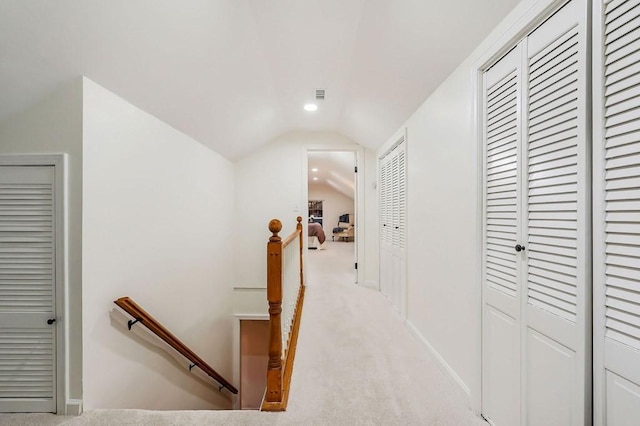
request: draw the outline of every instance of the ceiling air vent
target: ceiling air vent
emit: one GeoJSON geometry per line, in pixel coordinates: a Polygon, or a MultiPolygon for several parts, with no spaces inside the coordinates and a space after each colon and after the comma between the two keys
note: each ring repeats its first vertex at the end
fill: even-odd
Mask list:
{"type": "Polygon", "coordinates": [[[326,90],[324,89],[315,89],[314,94],[315,92],[314,96],[315,100],[325,100],[325,94],[326,90]]]}

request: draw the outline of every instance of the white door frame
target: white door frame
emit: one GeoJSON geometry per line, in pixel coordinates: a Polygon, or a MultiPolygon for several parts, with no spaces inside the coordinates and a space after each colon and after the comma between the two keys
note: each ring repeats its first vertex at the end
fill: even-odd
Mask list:
{"type": "Polygon", "coordinates": [[[475,314],[477,326],[475,352],[476,376],[470,385],[472,409],[478,414],[482,414],[482,380],[483,308],[485,295],[483,291],[482,278],[484,273],[482,260],[485,254],[482,237],[483,233],[483,148],[483,74],[487,70],[513,47],[520,40],[533,30],[568,0],[538,0],[516,17],[514,23],[499,36],[485,52],[479,55],[472,65],[472,90],[473,96],[472,133],[476,144],[473,153],[473,163],[476,168],[476,204],[478,213],[476,217],[476,231],[474,245],[480,255],[475,258],[476,282],[474,289],[474,298],[478,301],[475,314]]]}
{"type": "Polygon", "coordinates": [[[301,217],[305,210],[308,203],[308,154],[311,152],[353,152],[355,155],[355,163],[358,170],[356,174],[356,183],[354,204],[355,206],[356,225],[354,231],[354,236],[356,247],[355,261],[358,266],[356,276],[356,284],[363,286],[365,285],[365,279],[364,275],[365,267],[364,263],[365,255],[365,248],[364,231],[366,224],[366,219],[364,215],[364,176],[365,172],[364,167],[364,147],[357,145],[337,145],[333,146],[321,145],[308,145],[304,151],[303,168],[303,197],[305,204],[302,208],[301,217]]]}
{"type": "Polygon", "coordinates": [[[9,154],[0,156],[0,166],[54,166],[55,235],[56,243],[55,249],[56,257],[55,264],[56,272],[55,276],[56,284],[55,301],[56,317],[56,381],[55,398],[56,414],[66,414],[66,386],[67,378],[66,373],[68,364],[66,338],[68,331],[68,314],[67,310],[68,278],[68,236],[67,227],[68,219],[67,214],[68,210],[67,193],[67,154],[9,154]]]}

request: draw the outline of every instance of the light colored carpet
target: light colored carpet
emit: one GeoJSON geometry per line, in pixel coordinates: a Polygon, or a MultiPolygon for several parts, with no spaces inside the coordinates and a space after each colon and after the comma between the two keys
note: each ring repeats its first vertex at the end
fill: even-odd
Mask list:
{"type": "Polygon", "coordinates": [[[327,250],[310,251],[307,260],[308,270],[307,289],[288,409],[282,413],[265,413],[254,411],[183,411],[93,410],[73,419],[49,415],[0,415],[0,424],[13,426],[62,424],[66,426],[95,425],[388,425],[487,425],[467,407],[464,394],[439,368],[424,346],[411,335],[396,312],[379,292],[354,285],[353,256],[353,243],[327,241],[327,250]]]}

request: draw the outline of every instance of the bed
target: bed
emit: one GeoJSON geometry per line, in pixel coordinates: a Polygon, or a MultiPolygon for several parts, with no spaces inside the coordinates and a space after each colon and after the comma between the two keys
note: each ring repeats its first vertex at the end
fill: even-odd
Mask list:
{"type": "Polygon", "coordinates": [[[321,224],[316,222],[309,222],[308,225],[309,249],[313,249],[317,248],[315,242],[316,238],[322,249],[322,246],[326,240],[326,236],[321,224]]]}

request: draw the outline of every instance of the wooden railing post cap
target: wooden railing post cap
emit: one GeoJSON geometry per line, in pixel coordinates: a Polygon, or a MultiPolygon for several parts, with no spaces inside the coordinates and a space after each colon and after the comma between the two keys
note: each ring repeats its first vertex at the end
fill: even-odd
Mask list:
{"type": "Polygon", "coordinates": [[[296,219],[299,225],[300,224],[302,223],[302,218],[301,216],[297,216],[297,219],[296,219]]]}
{"type": "Polygon", "coordinates": [[[280,238],[278,234],[282,229],[282,224],[280,220],[276,219],[272,219],[269,223],[269,229],[272,234],[273,234],[270,240],[280,240],[280,238]]]}

